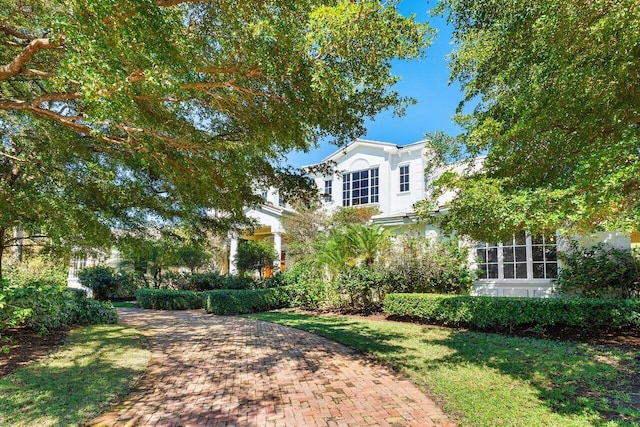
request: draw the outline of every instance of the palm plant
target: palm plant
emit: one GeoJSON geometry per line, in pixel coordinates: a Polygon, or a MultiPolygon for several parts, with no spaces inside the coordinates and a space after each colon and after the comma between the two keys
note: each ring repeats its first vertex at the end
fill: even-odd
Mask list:
{"type": "Polygon", "coordinates": [[[340,229],[333,229],[328,234],[318,238],[314,243],[315,253],[314,263],[321,267],[326,268],[331,280],[339,273],[347,268],[347,266],[352,265],[353,259],[354,258],[345,236],[344,230],[340,229]]]}
{"type": "Polygon", "coordinates": [[[344,235],[352,253],[355,254],[355,265],[360,265],[371,266],[375,261],[379,253],[389,246],[389,232],[379,225],[351,224],[346,227],[344,235]]]}
{"type": "Polygon", "coordinates": [[[316,254],[315,263],[327,269],[331,278],[350,267],[360,265],[371,266],[375,261],[379,253],[389,245],[389,232],[378,225],[351,224],[345,227],[333,229],[326,235],[318,239],[314,245],[316,254]]]}

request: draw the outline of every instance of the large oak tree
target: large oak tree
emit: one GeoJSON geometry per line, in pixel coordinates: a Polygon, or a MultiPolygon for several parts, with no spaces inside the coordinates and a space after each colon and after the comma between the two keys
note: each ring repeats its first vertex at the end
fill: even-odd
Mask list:
{"type": "MultiPolygon", "coordinates": [[[[456,119],[464,130],[458,138],[434,134],[433,143],[443,159],[486,154],[483,172],[456,176],[449,174],[439,181],[440,190],[455,190],[458,196],[448,206],[448,215],[440,217],[443,226],[483,240],[505,237],[518,230],[548,231],[558,229],[575,232],[611,228],[640,229],[640,3],[635,0],[538,0],[442,0],[440,6],[455,27],[454,40],[456,47],[451,59],[451,78],[461,83],[465,97],[456,119]]],[[[421,207],[426,215],[435,205],[427,203],[421,207]]]]}
{"type": "Polygon", "coordinates": [[[430,28],[398,14],[395,2],[330,0],[215,0],[0,0],[0,252],[13,241],[12,231],[19,228],[67,246],[106,242],[114,230],[143,229],[150,222],[208,223],[223,230],[242,219],[242,206],[259,200],[253,195],[256,185],[280,187],[284,193],[312,184],[284,164],[286,152],[309,149],[326,137],[342,143],[363,134],[363,119],[389,107],[401,111],[409,102],[390,88],[398,79],[391,74],[390,60],[420,58],[429,42],[430,28]],[[214,219],[205,215],[212,210],[218,213],[214,219]]]}

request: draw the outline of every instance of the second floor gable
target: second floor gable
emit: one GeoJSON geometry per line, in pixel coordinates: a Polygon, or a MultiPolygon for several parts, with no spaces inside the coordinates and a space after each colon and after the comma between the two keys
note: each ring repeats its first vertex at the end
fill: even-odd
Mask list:
{"type": "Polygon", "coordinates": [[[323,197],[325,206],[329,211],[342,206],[375,206],[380,213],[392,214],[402,212],[412,212],[414,203],[425,197],[425,141],[421,141],[401,147],[391,143],[363,140],[358,139],[324,159],[323,163],[332,163],[334,173],[327,175],[312,175],[323,197]]]}

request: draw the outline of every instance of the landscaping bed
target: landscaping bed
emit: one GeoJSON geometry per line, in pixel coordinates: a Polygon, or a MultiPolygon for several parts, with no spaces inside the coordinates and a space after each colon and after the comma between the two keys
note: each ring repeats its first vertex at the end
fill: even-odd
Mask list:
{"type": "Polygon", "coordinates": [[[31,362],[47,356],[63,344],[71,328],[67,327],[62,329],[52,330],[45,334],[39,334],[28,328],[24,327],[14,328],[3,331],[0,340],[0,346],[6,346],[7,352],[0,352],[0,377],[9,374],[19,367],[27,365],[31,362]]]}

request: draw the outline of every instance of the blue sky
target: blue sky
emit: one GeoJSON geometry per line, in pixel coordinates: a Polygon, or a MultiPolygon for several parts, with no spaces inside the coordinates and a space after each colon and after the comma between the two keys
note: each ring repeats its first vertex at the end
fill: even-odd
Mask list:
{"type": "MultiPolygon", "coordinates": [[[[367,133],[360,138],[394,143],[400,145],[404,145],[424,139],[426,132],[443,131],[452,135],[459,134],[459,129],[453,123],[451,118],[463,96],[457,83],[448,84],[449,74],[446,57],[453,49],[451,42],[452,27],[443,18],[430,16],[429,11],[435,5],[435,1],[419,0],[403,0],[398,7],[399,11],[407,16],[415,13],[417,21],[422,22],[428,21],[438,32],[432,44],[427,50],[426,57],[420,61],[394,61],[392,72],[402,78],[394,88],[400,95],[413,97],[417,100],[417,104],[410,106],[403,117],[393,117],[391,112],[382,112],[373,119],[366,122],[367,133]]],[[[337,147],[326,142],[320,144],[319,148],[308,153],[294,152],[287,157],[290,164],[297,167],[317,163],[335,151],[337,147]]]]}

